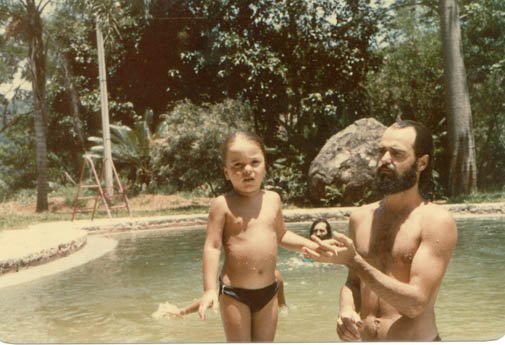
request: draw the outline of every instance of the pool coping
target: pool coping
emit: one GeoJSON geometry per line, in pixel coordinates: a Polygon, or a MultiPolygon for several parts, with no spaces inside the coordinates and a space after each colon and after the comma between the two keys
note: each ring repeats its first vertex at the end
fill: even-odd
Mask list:
{"type": "MultiPolygon", "coordinates": [[[[30,267],[43,264],[71,254],[83,248],[86,244],[88,235],[105,235],[118,232],[163,229],[175,229],[201,227],[207,223],[207,213],[174,215],[151,217],[108,218],[104,219],[52,222],[35,224],[21,230],[5,230],[0,232],[0,274],[11,274],[30,267]]],[[[285,223],[311,222],[314,218],[325,218],[332,222],[345,222],[356,207],[332,207],[330,208],[287,209],[283,211],[285,223]]],[[[455,218],[478,217],[505,217],[505,203],[484,203],[480,204],[446,204],[441,206],[454,214],[455,218]]]]}

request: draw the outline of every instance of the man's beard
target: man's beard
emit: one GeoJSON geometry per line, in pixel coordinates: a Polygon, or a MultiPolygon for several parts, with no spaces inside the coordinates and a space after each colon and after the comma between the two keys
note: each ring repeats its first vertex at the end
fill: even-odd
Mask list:
{"type": "Polygon", "coordinates": [[[399,193],[409,189],[415,185],[417,181],[416,166],[416,161],[404,174],[400,175],[394,170],[388,168],[384,166],[380,167],[377,171],[375,181],[376,187],[379,193],[386,195],[390,195],[399,193]],[[390,172],[389,174],[384,173],[384,169],[390,172]]]}

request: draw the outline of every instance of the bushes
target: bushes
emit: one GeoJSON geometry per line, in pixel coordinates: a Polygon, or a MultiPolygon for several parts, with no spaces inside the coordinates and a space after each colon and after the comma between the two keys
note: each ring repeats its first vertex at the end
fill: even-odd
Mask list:
{"type": "Polygon", "coordinates": [[[213,105],[207,104],[198,106],[186,101],[177,104],[171,112],[163,116],[163,121],[157,129],[157,139],[153,141],[150,152],[153,175],[149,189],[172,191],[188,191],[198,189],[202,189],[212,195],[216,195],[223,191],[225,184],[223,173],[220,150],[221,145],[227,135],[236,129],[247,130],[252,130],[252,112],[250,106],[246,103],[229,99],[213,105]]]}

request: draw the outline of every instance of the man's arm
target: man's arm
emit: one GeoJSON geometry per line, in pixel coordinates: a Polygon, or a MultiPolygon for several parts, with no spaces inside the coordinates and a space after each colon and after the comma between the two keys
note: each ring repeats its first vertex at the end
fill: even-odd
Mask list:
{"type": "MultiPolygon", "coordinates": [[[[392,277],[385,274],[367,262],[356,252],[353,241],[348,237],[339,233],[334,234],[333,244],[329,243],[318,242],[323,250],[318,252],[306,251],[307,255],[318,261],[329,262],[346,265],[371,289],[380,297],[397,309],[403,315],[413,318],[421,314],[430,303],[440,284],[457,241],[457,230],[453,219],[447,212],[440,210],[431,210],[429,219],[425,219],[421,225],[422,229],[420,244],[413,258],[409,282],[403,283],[392,277]]],[[[353,222],[351,216],[351,227],[353,222]]]]}
{"type": "Polygon", "coordinates": [[[457,240],[457,232],[454,220],[446,211],[435,210],[430,213],[430,219],[423,219],[420,244],[414,256],[411,264],[410,279],[408,283],[403,283],[385,274],[369,264],[357,254],[348,266],[359,276],[361,280],[371,288],[375,293],[394,307],[403,315],[413,318],[423,313],[425,309],[432,301],[433,297],[441,283],[446,270],[457,240]]]}
{"type": "MultiPolygon", "coordinates": [[[[337,333],[342,340],[347,341],[357,341],[361,340],[359,329],[361,327],[362,323],[361,319],[359,315],[361,300],[360,281],[359,277],[350,269],[345,283],[342,287],[340,292],[339,309],[339,316],[337,320],[337,333]]],[[[349,237],[355,242],[355,226],[349,226],[349,237]]]]}
{"type": "Polygon", "coordinates": [[[203,253],[203,273],[204,291],[199,308],[199,313],[201,320],[205,319],[205,311],[212,306],[215,310],[217,307],[217,298],[216,283],[219,267],[219,262],[222,245],[222,237],[225,219],[224,205],[221,204],[225,202],[222,197],[214,199],[211,203],[209,213],[206,238],[203,253]]]}
{"type": "Polygon", "coordinates": [[[362,324],[359,314],[360,302],[360,286],[359,278],[351,271],[349,271],[346,282],[342,287],[340,293],[339,312],[339,316],[337,320],[337,333],[342,340],[349,341],[356,341],[361,340],[359,329],[362,324]]]}

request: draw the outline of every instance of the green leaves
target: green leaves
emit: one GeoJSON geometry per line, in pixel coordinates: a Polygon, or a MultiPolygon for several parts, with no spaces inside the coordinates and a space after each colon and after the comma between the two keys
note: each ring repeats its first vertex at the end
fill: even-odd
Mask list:
{"type": "Polygon", "coordinates": [[[220,148],[226,136],[237,129],[251,130],[252,126],[250,108],[247,104],[231,100],[226,101],[212,105],[205,104],[201,106],[197,106],[188,102],[181,102],[169,113],[165,115],[163,121],[157,129],[158,138],[153,147],[151,153],[155,174],[153,182],[158,186],[165,186],[170,185],[177,190],[189,190],[200,189],[209,194],[215,195],[224,189],[224,180],[220,148]]]}

